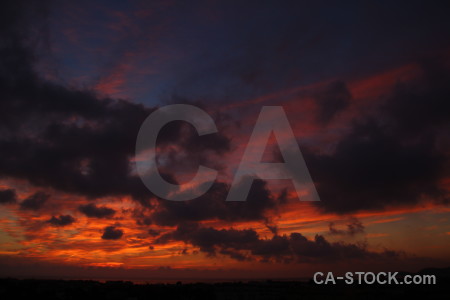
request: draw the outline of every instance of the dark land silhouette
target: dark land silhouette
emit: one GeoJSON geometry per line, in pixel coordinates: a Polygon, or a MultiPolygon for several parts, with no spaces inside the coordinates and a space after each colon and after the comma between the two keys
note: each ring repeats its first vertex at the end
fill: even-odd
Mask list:
{"type": "Polygon", "coordinates": [[[110,281],[102,282],[90,280],[55,280],[0,278],[0,299],[97,299],[123,300],[142,299],[260,299],[393,299],[447,299],[450,295],[450,268],[439,269],[435,268],[430,268],[414,273],[399,272],[399,278],[408,274],[432,274],[436,276],[437,280],[435,285],[407,285],[355,284],[349,285],[339,282],[335,285],[318,285],[311,280],[307,282],[291,281],[277,281],[273,280],[261,281],[209,283],[184,283],[180,282],[168,284],[138,284],[128,281],[110,281]]]}

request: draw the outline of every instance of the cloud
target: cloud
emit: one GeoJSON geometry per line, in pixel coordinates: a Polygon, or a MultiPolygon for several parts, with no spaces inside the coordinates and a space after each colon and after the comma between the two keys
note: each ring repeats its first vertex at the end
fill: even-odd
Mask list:
{"type": "Polygon", "coordinates": [[[149,235],[153,237],[159,236],[161,233],[160,231],[153,229],[149,229],[148,232],[149,235]]]}
{"type": "Polygon", "coordinates": [[[438,55],[434,57],[425,57],[419,61],[420,68],[422,75],[418,80],[397,84],[389,96],[383,107],[382,112],[388,115],[391,119],[389,124],[396,133],[401,137],[405,136],[408,138],[417,136],[421,134],[430,134],[434,135],[440,131],[449,128],[449,118],[450,104],[448,100],[450,96],[450,88],[448,84],[450,77],[450,63],[447,57],[438,55]]]}
{"type": "MultiPolygon", "coordinates": [[[[0,115],[2,134],[0,138],[0,148],[2,152],[0,163],[0,176],[23,179],[36,186],[53,188],[62,191],[91,198],[110,196],[129,195],[144,204],[154,196],[143,184],[138,176],[134,174],[131,160],[134,156],[137,133],[143,121],[155,109],[120,99],[101,97],[91,90],[64,86],[60,84],[50,82],[40,77],[35,70],[35,49],[30,46],[35,35],[45,40],[42,32],[30,32],[27,15],[32,6],[8,3],[2,12],[7,17],[2,28],[0,56],[0,91],[2,98],[0,105],[0,115]]],[[[169,130],[159,135],[159,142],[162,146],[166,143],[176,141],[176,137],[183,136],[186,151],[202,157],[206,151],[215,150],[227,145],[228,139],[219,133],[204,137],[198,137],[195,131],[183,132],[183,122],[174,122],[169,130]],[[198,138],[210,143],[198,143],[198,138]]],[[[36,13],[34,24],[46,23],[45,18],[36,13]]]]}
{"type": "Polygon", "coordinates": [[[75,222],[77,220],[70,215],[61,215],[58,217],[52,216],[52,218],[47,221],[50,224],[54,226],[61,227],[69,225],[75,222]]]}
{"type": "Polygon", "coordinates": [[[114,216],[116,212],[115,210],[105,206],[100,206],[102,207],[96,206],[97,205],[90,203],[92,204],[88,204],[79,206],[79,211],[89,217],[100,218],[106,218],[114,216]]]}
{"type": "Polygon", "coordinates": [[[316,205],[326,211],[341,213],[350,213],[362,210],[382,209],[388,206],[413,205],[425,199],[431,199],[438,203],[447,203],[450,197],[440,184],[443,178],[450,176],[446,167],[449,162],[447,153],[449,144],[445,142],[450,123],[444,112],[449,110],[447,100],[450,96],[450,89],[447,83],[450,78],[450,67],[440,58],[436,58],[436,62],[431,69],[427,65],[422,65],[423,75],[413,82],[398,84],[378,107],[370,112],[365,112],[353,121],[348,131],[337,141],[333,153],[322,153],[303,146],[302,151],[307,165],[322,201],[316,205]]]}
{"type": "Polygon", "coordinates": [[[335,81],[324,88],[320,91],[316,92],[315,101],[319,109],[316,118],[320,123],[327,123],[332,120],[335,115],[341,111],[345,110],[349,106],[352,96],[345,83],[341,81],[335,81]]]}
{"type": "Polygon", "coordinates": [[[353,236],[357,234],[363,233],[365,232],[365,228],[363,224],[357,219],[355,218],[351,218],[349,222],[346,226],[347,226],[347,230],[338,229],[335,227],[335,223],[334,222],[330,222],[329,224],[329,228],[330,234],[335,235],[346,235],[353,236]]]}
{"type": "Polygon", "coordinates": [[[188,224],[179,225],[176,230],[162,235],[154,242],[157,244],[163,244],[173,240],[188,243],[198,248],[209,255],[214,256],[219,254],[228,256],[238,260],[257,260],[263,262],[280,262],[284,263],[299,262],[321,263],[325,261],[337,261],[342,259],[346,259],[386,258],[399,257],[403,255],[402,253],[386,250],[380,253],[369,251],[365,243],[353,244],[338,242],[332,243],[328,241],[321,235],[316,235],[313,240],[308,239],[300,233],[292,233],[289,235],[275,235],[270,239],[262,238],[252,229],[236,230],[238,229],[217,229],[210,227],[203,227],[197,224],[192,223],[188,224]]]}
{"type": "Polygon", "coordinates": [[[42,192],[37,192],[32,195],[28,197],[20,203],[20,208],[23,210],[32,210],[36,211],[42,208],[45,203],[50,197],[50,195],[46,193],[42,192]]]}
{"type": "Polygon", "coordinates": [[[1,189],[0,192],[0,204],[9,204],[16,203],[17,201],[17,197],[16,193],[14,189],[1,189]]]}
{"type": "Polygon", "coordinates": [[[227,202],[225,201],[229,188],[227,184],[220,182],[215,182],[208,192],[196,199],[181,202],[169,201],[160,201],[151,215],[151,218],[155,224],[172,226],[190,221],[200,221],[204,220],[217,219],[225,221],[267,221],[270,216],[273,212],[283,201],[282,196],[278,197],[270,192],[267,188],[267,183],[263,180],[258,179],[253,182],[252,187],[245,202],[227,202]]]}
{"type": "Polygon", "coordinates": [[[105,240],[116,240],[120,239],[123,235],[123,231],[120,229],[116,229],[116,227],[114,226],[107,226],[109,227],[105,227],[104,232],[101,238],[105,240]]]}
{"type": "Polygon", "coordinates": [[[347,213],[367,209],[381,209],[388,205],[414,204],[420,201],[422,196],[426,195],[437,200],[444,195],[438,186],[438,182],[442,175],[445,157],[435,149],[433,137],[423,136],[408,144],[401,141],[399,137],[389,134],[389,129],[382,127],[374,121],[370,121],[364,124],[355,125],[352,132],[338,143],[335,153],[331,155],[326,155],[304,152],[306,161],[312,177],[318,185],[318,192],[322,201],[317,205],[325,210],[342,213],[347,213]]]}

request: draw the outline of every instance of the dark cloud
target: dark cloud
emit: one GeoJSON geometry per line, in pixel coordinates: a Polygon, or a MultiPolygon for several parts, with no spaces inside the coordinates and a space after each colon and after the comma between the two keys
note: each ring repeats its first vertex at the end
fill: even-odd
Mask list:
{"type": "Polygon", "coordinates": [[[131,210],[131,216],[136,220],[136,224],[141,226],[144,225],[150,225],[153,223],[152,220],[151,215],[147,213],[148,208],[149,209],[151,210],[153,209],[153,205],[150,203],[143,208],[138,208],[131,210]]]}
{"type": "Polygon", "coordinates": [[[70,215],[60,215],[59,217],[51,216],[53,217],[49,220],[47,222],[52,225],[55,226],[61,227],[69,225],[75,222],[76,220],[75,218],[70,215]]]}
{"type": "MultiPolygon", "coordinates": [[[[141,225],[150,225],[154,222],[152,222],[152,217],[144,214],[145,213],[142,212],[138,213],[133,213],[133,216],[136,220],[136,224],[141,225]]],[[[140,211],[142,210],[140,209],[136,209],[140,211]]]]}
{"type": "Polygon", "coordinates": [[[347,87],[345,83],[341,81],[336,81],[329,85],[325,88],[317,93],[314,98],[318,106],[318,113],[316,117],[320,123],[327,123],[338,113],[343,110],[347,108],[352,98],[351,94],[347,87]]]}
{"type": "Polygon", "coordinates": [[[443,196],[443,192],[438,188],[438,181],[442,173],[442,168],[445,162],[444,156],[435,149],[433,137],[422,137],[409,144],[402,143],[399,137],[390,135],[389,131],[374,122],[354,126],[353,132],[340,141],[333,155],[320,155],[304,152],[311,175],[314,181],[318,183],[318,192],[322,201],[317,204],[323,209],[341,213],[346,213],[366,209],[380,209],[388,205],[414,204],[420,200],[421,196],[426,195],[436,199],[443,196]]]}
{"type": "MultiPolygon", "coordinates": [[[[268,2],[257,4],[259,9],[255,10],[254,4],[240,5],[238,10],[233,4],[217,4],[220,8],[215,7],[224,20],[234,20],[223,26],[213,26],[204,33],[208,40],[201,44],[200,53],[186,67],[193,71],[174,75],[183,77],[178,87],[184,94],[205,95],[211,98],[224,98],[226,102],[255,98],[296,86],[302,86],[340,76],[356,78],[364,76],[369,72],[381,70],[408,63],[412,56],[441,47],[448,49],[449,41],[445,38],[450,32],[445,10],[436,5],[429,5],[419,1],[405,3],[397,2],[388,6],[382,2],[374,3],[369,6],[361,3],[331,4],[325,7],[319,2],[309,3],[294,1],[281,6],[268,2]],[[255,15],[255,20],[248,23],[247,15],[255,15]],[[204,47],[208,49],[207,58],[203,54],[204,47]],[[226,34],[218,35],[221,30],[226,34]],[[383,15],[383,22],[378,18],[383,15]]],[[[324,113],[324,121],[332,114],[324,113]]],[[[192,40],[198,38],[193,30],[192,40]]]]}
{"type": "Polygon", "coordinates": [[[199,221],[213,219],[217,219],[227,221],[240,221],[244,220],[251,221],[267,221],[269,210],[273,215],[273,211],[277,206],[283,202],[281,198],[274,195],[268,190],[265,181],[258,179],[253,182],[252,187],[245,202],[225,202],[229,187],[226,183],[216,182],[207,193],[193,200],[180,202],[170,201],[160,201],[151,216],[152,220],[159,225],[167,225],[171,226],[190,221],[199,221]]]}
{"type": "MultiPolygon", "coordinates": [[[[10,177],[25,179],[37,186],[54,188],[63,191],[93,198],[115,195],[129,195],[145,204],[153,196],[134,173],[130,160],[134,156],[137,133],[143,121],[155,108],[150,108],[124,100],[98,96],[92,90],[68,87],[45,80],[39,76],[35,70],[35,47],[30,46],[34,39],[45,39],[45,32],[39,31],[39,24],[45,24],[46,20],[38,8],[34,14],[33,26],[36,30],[30,31],[29,16],[35,7],[18,1],[18,3],[8,3],[2,10],[2,33],[0,39],[0,93],[2,97],[0,104],[0,147],[1,151],[0,168],[0,175],[10,177]]],[[[196,132],[190,131],[185,135],[180,123],[174,122],[170,130],[160,134],[159,144],[163,144],[169,141],[177,141],[176,137],[184,136],[183,143],[187,152],[202,156],[202,152],[221,148],[226,150],[227,138],[218,134],[201,137],[209,143],[198,143],[196,132]]]]}
{"type": "Polygon", "coordinates": [[[142,121],[152,110],[123,100],[101,99],[90,91],[69,88],[43,80],[36,74],[34,64],[35,56],[30,45],[34,39],[45,38],[38,25],[47,22],[40,14],[44,9],[38,9],[32,14],[36,2],[25,3],[19,1],[15,3],[10,2],[2,8],[3,21],[0,51],[0,91],[2,98],[0,105],[0,129],[2,133],[0,140],[2,155],[0,162],[0,175],[26,179],[37,186],[52,187],[65,191],[95,197],[113,194],[130,194],[136,197],[148,195],[148,191],[142,186],[139,179],[129,174],[128,158],[133,153],[136,133],[142,121]],[[36,31],[32,34],[28,25],[30,15],[34,16],[36,31]]]}
{"type": "Polygon", "coordinates": [[[116,212],[115,210],[105,206],[100,206],[102,207],[96,206],[97,205],[90,203],[92,204],[82,205],[78,207],[79,211],[89,217],[100,218],[106,218],[114,216],[116,212]]]}
{"type": "MultiPolygon", "coordinates": [[[[276,234],[276,228],[267,218],[283,199],[268,192],[264,181],[255,181],[246,203],[224,202],[228,191],[227,184],[218,182],[202,197],[186,202],[159,201],[154,210],[148,200],[154,196],[134,173],[130,160],[134,155],[136,136],[142,122],[154,109],[125,100],[102,97],[88,89],[79,89],[50,82],[39,76],[36,70],[37,55],[34,50],[42,50],[39,41],[48,38],[39,30],[46,21],[38,4],[15,1],[3,5],[0,41],[0,148],[0,176],[24,179],[37,186],[54,188],[66,192],[93,198],[109,196],[129,195],[153,210],[148,215],[141,214],[136,218],[139,224],[177,225],[182,222],[215,219],[230,221],[252,220],[265,222],[276,234]],[[30,23],[37,29],[30,31],[30,23]]],[[[366,209],[379,209],[388,205],[417,203],[423,195],[439,199],[445,196],[437,184],[448,162],[441,147],[448,123],[449,74],[447,65],[439,61],[423,63],[424,77],[419,81],[409,85],[398,85],[379,112],[354,123],[348,133],[341,138],[332,154],[323,154],[302,149],[312,177],[318,184],[319,197],[323,200],[318,205],[325,210],[342,213],[366,209]]],[[[231,63],[229,74],[218,72],[215,76],[243,75],[242,82],[258,89],[257,95],[264,94],[272,88],[284,88],[287,81],[274,79],[283,78],[287,66],[297,79],[298,70],[316,68],[315,59],[294,60],[305,44],[289,35],[304,27],[295,11],[284,11],[291,21],[278,28],[287,35],[281,35],[259,28],[247,28],[246,33],[241,32],[241,26],[236,26],[236,33],[253,37],[231,63]],[[264,38],[270,32],[275,43],[264,38]],[[247,63],[242,65],[243,59],[251,56],[247,63]],[[281,59],[283,63],[265,63],[281,59]],[[275,82],[270,89],[266,82],[275,82]]],[[[218,166],[222,160],[212,158],[223,156],[232,149],[230,139],[224,135],[218,134],[199,137],[191,126],[181,122],[173,122],[163,128],[158,140],[166,160],[161,168],[165,173],[164,177],[175,183],[178,178],[171,172],[180,170],[188,174],[200,164],[218,166]]],[[[313,95],[319,107],[318,122],[325,123],[347,107],[352,97],[344,82],[337,81],[313,95]]],[[[79,208],[85,215],[96,217],[112,216],[108,208],[99,208],[93,205],[79,208]]],[[[210,78],[201,83],[218,82],[211,72],[199,72],[210,78]]],[[[266,5],[263,10],[272,17],[272,8],[266,5]]],[[[321,44],[322,49],[329,51],[334,48],[321,44]]],[[[30,201],[25,200],[21,205],[25,209],[30,201]]],[[[241,96],[255,95],[244,91],[241,96]]],[[[390,16],[391,23],[398,20],[390,16]]],[[[187,101],[176,98],[177,103],[187,101]]],[[[357,47],[362,43],[353,43],[357,47]]]]}
{"type": "Polygon", "coordinates": [[[123,231],[120,229],[118,229],[114,226],[109,226],[104,229],[104,232],[101,238],[107,240],[116,240],[120,239],[123,235],[123,231]]]}
{"type": "Polygon", "coordinates": [[[445,56],[437,56],[432,58],[426,57],[419,62],[421,68],[422,76],[417,80],[405,83],[401,83],[397,84],[383,107],[383,112],[388,114],[392,119],[389,124],[395,132],[408,138],[413,138],[422,133],[431,134],[435,135],[437,130],[449,130],[450,104],[448,100],[450,96],[450,88],[448,83],[450,80],[450,63],[445,56]]]}
{"type": "Polygon", "coordinates": [[[365,232],[365,228],[363,224],[357,219],[355,218],[351,218],[353,219],[350,219],[348,224],[346,224],[347,229],[343,230],[344,229],[337,229],[334,222],[330,222],[329,224],[329,228],[330,234],[335,235],[346,235],[353,236],[357,234],[363,233],[365,232]]]}
{"type": "Polygon", "coordinates": [[[16,203],[17,201],[17,197],[16,193],[14,189],[1,189],[0,192],[0,204],[9,204],[16,203]]]}
{"type": "Polygon", "coordinates": [[[42,192],[36,192],[36,193],[28,197],[20,203],[20,208],[24,210],[32,210],[36,211],[42,208],[45,203],[50,197],[50,195],[46,193],[42,192]]]}
{"type": "Polygon", "coordinates": [[[149,235],[153,237],[159,236],[161,232],[157,230],[153,229],[149,229],[148,232],[149,235]]]}
{"type": "Polygon", "coordinates": [[[184,181],[183,175],[189,174],[188,177],[197,171],[199,164],[217,170],[222,170],[226,168],[224,164],[224,156],[232,150],[231,139],[223,133],[226,126],[226,122],[222,120],[221,114],[208,110],[204,103],[190,101],[174,95],[168,104],[184,104],[193,105],[207,111],[211,116],[215,115],[214,120],[215,124],[218,129],[218,133],[199,136],[195,128],[189,123],[182,121],[173,121],[163,127],[158,135],[157,146],[158,144],[157,160],[159,164],[159,171],[163,173],[163,178],[168,181],[175,184],[184,181]]]}
{"type": "Polygon", "coordinates": [[[216,247],[223,247],[221,248],[229,247],[238,250],[246,245],[252,245],[258,241],[258,236],[256,232],[252,230],[237,230],[233,229],[225,230],[226,229],[219,230],[209,227],[201,227],[195,223],[189,223],[185,224],[179,225],[175,231],[163,235],[156,240],[156,243],[165,243],[171,240],[175,240],[184,241],[200,248],[201,251],[211,254],[216,254],[216,247]]]}
{"type": "Polygon", "coordinates": [[[271,239],[262,238],[252,229],[239,230],[233,229],[217,229],[209,227],[201,227],[200,225],[191,223],[179,225],[175,231],[162,235],[156,240],[156,244],[163,244],[171,240],[182,241],[199,248],[201,251],[213,256],[220,254],[228,256],[238,260],[252,260],[256,259],[263,262],[315,262],[320,263],[326,261],[337,261],[343,259],[361,259],[378,258],[380,259],[400,256],[403,254],[387,250],[381,253],[377,253],[369,251],[365,243],[354,244],[350,244],[339,242],[332,243],[328,241],[321,235],[316,235],[312,241],[308,239],[300,233],[292,233],[289,235],[274,235],[271,239]]]}
{"type": "Polygon", "coordinates": [[[321,202],[316,204],[324,210],[342,213],[348,213],[368,209],[381,209],[390,205],[404,205],[415,204],[425,198],[430,198],[440,203],[449,201],[448,194],[440,185],[441,180],[448,175],[448,143],[444,142],[449,128],[449,109],[447,100],[450,96],[450,88],[447,83],[450,78],[450,68],[442,61],[441,67],[430,70],[427,65],[423,67],[424,75],[410,84],[398,84],[381,107],[374,112],[364,114],[365,119],[354,121],[348,133],[339,140],[333,153],[325,154],[309,150],[306,146],[302,150],[312,178],[316,183],[321,202]]]}

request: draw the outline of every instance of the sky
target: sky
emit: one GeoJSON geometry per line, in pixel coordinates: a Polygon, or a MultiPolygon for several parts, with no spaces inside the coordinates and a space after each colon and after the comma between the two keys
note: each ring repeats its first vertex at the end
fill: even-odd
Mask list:
{"type": "MultiPolygon", "coordinates": [[[[337,2],[322,1],[2,1],[0,26],[0,275],[14,277],[147,280],[265,279],[305,278],[317,271],[415,271],[427,267],[448,267],[450,263],[450,180],[449,157],[450,83],[450,22],[444,4],[416,1],[337,2]],[[289,180],[256,179],[245,202],[225,202],[230,186],[263,105],[283,107],[321,201],[301,202],[289,180]],[[172,104],[190,104],[204,109],[214,120],[219,132],[201,136],[185,121],[167,123],[158,136],[157,151],[160,174],[171,183],[188,182],[201,164],[219,171],[218,178],[205,194],[193,200],[178,202],[161,199],[145,187],[136,171],[135,142],[143,121],[160,107],[172,104]]],[[[262,142],[265,162],[283,162],[275,137],[262,142]]]]}

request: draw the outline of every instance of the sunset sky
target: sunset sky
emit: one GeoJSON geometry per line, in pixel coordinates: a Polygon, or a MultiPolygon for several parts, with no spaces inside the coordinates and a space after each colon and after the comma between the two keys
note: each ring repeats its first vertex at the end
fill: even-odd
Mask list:
{"type": "MultiPolygon", "coordinates": [[[[424,267],[450,267],[450,125],[450,20],[445,5],[423,1],[106,1],[15,1],[2,1],[0,12],[0,276],[145,280],[279,278],[305,278],[317,271],[415,271],[424,267]],[[228,191],[262,106],[282,106],[294,132],[321,201],[301,202],[289,180],[255,180],[246,202],[225,202],[228,191]],[[200,164],[220,171],[217,180],[209,191],[197,199],[181,202],[160,199],[144,186],[136,171],[135,145],[138,132],[144,119],[161,106],[184,103],[201,107],[213,117],[219,132],[199,137],[193,127],[182,121],[169,123],[160,133],[157,147],[161,173],[171,182],[188,182],[200,164]]],[[[271,138],[264,155],[265,162],[280,162],[281,158],[275,137],[271,138]]]]}

